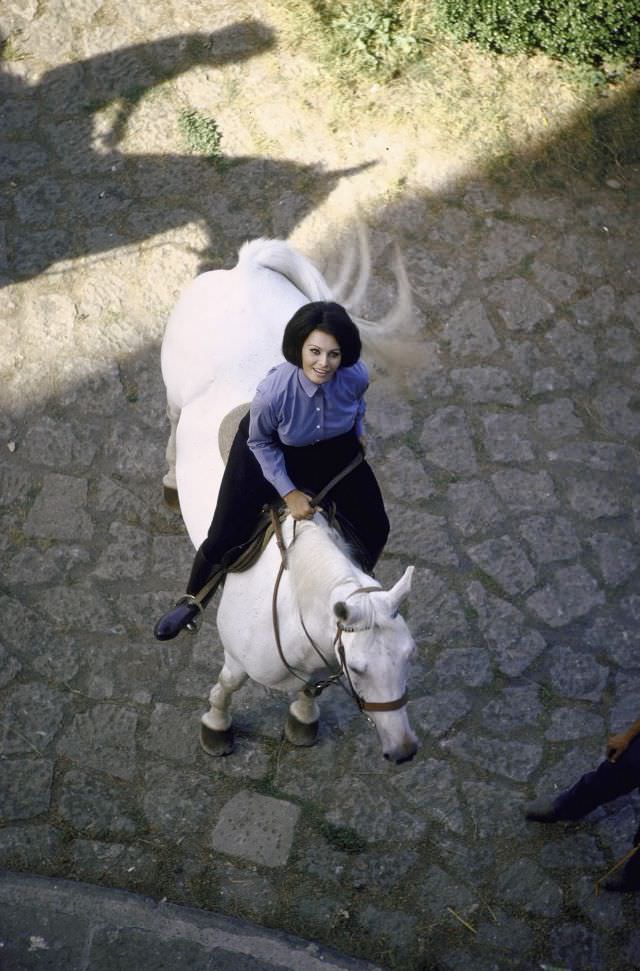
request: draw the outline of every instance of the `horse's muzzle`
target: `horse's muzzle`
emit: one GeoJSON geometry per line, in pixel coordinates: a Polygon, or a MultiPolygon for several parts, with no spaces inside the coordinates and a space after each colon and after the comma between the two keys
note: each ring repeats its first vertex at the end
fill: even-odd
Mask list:
{"type": "Polygon", "coordinates": [[[384,752],[384,758],[397,764],[401,764],[412,760],[418,749],[418,743],[415,737],[409,736],[402,745],[388,751],[384,752]]]}

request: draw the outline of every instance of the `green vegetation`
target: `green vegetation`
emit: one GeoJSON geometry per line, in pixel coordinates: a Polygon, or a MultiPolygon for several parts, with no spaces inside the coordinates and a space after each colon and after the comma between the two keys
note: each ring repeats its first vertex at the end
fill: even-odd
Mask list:
{"type": "Polygon", "coordinates": [[[323,819],[319,824],[320,831],[329,844],[335,849],[343,852],[355,854],[361,853],[365,851],[367,847],[366,840],[359,836],[355,831],[348,827],[334,825],[323,819]]]}
{"type": "Polygon", "coordinates": [[[501,53],[528,53],[538,50],[553,56],[581,63],[598,65],[606,61],[634,61],[640,57],[640,15],[637,0],[436,0],[436,22],[458,39],[477,42],[483,48],[501,53]]]}
{"type": "Polygon", "coordinates": [[[470,41],[489,51],[514,54],[529,54],[537,51],[572,62],[598,66],[606,62],[636,63],[640,57],[640,17],[637,0],[349,0],[313,0],[312,7],[324,33],[330,59],[348,73],[356,71],[386,79],[397,77],[427,55],[434,44],[443,42],[449,36],[459,41],[470,41]]]}
{"type": "Polygon", "coordinates": [[[349,60],[351,67],[366,73],[388,78],[396,76],[408,65],[417,60],[423,51],[423,38],[416,18],[418,2],[404,3],[397,0],[357,0],[347,3],[337,3],[330,0],[316,0],[314,6],[326,32],[331,56],[338,61],[349,60]]]}
{"type": "Polygon", "coordinates": [[[434,158],[455,157],[460,165],[479,164],[494,176],[563,183],[578,176],[600,180],[640,157],[640,69],[637,58],[639,15],[632,10],[639,0],[566,0],[566,8],[557,0],[313,0],[280,0],[274,11],[282,39],[311,60],[306,73],[324,88],[332,126],[337,129],[353,123],[354,116],[376,117],[389,140],[406,137],[413,118],[424,120],[417,142],[430,145],[434,158]],[[498,42],[480,46],[481,16],[485,12],[490,26],[507,28],[496,11],[537,10],[542,7],[557,14],[557,24],[550,14],[537,25],[537,36],[515,27],[509,53],[498,53],[498,42]],[[461,40],[470,24],[474,20],[474,40],[461,40]],[[461,16],[456,28],[443,22],[457,13],[461,16]],[[567,29],[562,39],[557,28],[567,29]]]}
{"type": "Polygon", "coordinates": [[[215,120],[207,117],[193,109],[184,109],[180,112],[179,121],[179,126],[188,146],[193,153],[203,155],[213,161],[220,162],[222,158],[221,146],[222,134],[215,120]]]}
{"type": "Polygon", "coordinates": [[[29,57],[29,55],[17,47],[12,38],[3,38],[0,34],[0,60],[3,60],[7,62],[14,62],[23,60],[29,57]]]}

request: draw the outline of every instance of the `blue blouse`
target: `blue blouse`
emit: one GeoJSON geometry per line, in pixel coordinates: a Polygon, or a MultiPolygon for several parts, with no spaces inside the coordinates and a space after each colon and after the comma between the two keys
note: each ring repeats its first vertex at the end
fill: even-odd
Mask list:
{"type": "Polygon", "coordinates": [[[290,446],[305,446],[342,435],[354,428],[358,436],[362,436],[365,407],[364,395],[369,383],[368,370],[361,360],[351,367],[338,369],[330,381],[322,385],[315,384],[307,378],[302,369],[286,362],[271,369],[259,385],[251,405],[248,445],[260,464],[263,474],[282,497],[296,488],[287,473],[283,454],[278,441],[290,446]]]}

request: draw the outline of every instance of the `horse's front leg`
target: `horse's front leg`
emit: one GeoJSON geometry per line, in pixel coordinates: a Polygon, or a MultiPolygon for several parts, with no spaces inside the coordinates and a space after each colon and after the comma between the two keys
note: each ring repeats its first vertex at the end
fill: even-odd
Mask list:
{"type": "Polygon", "coordinates": [[[316,741],[318,736],[320,711],[317,702],[312,694],[303,689],[298,692],[296,700],[290,705],[287,719],[284,730],[286,738],[295,746],[306,747],[313,745],[316,741]]]}
{"type": "Polygon", "coordinates": [[[175,408],[167,401],[167,413],[170,423],[170,432],[165,454],[168,466],[168,470],[163,478],[164,494],[164,499],[168,506],[173,509],[179,509],[179,503],[177,487],[176,470],[176,439],[177,427],[180,416],[180,409],[175,408]]]}
{"type": "Polygon", "coordinates": [[[247,679],[247,673],[240,669],[232,670],[226,659],[218,679],[209,696],[210,708],[201,718],[201,731],[200,738],[202,747],[209,755],[222,756],[232,753],[234,746],[234,740],[231,715],[230,710],[233,693],[240,688],[247,679]]]}

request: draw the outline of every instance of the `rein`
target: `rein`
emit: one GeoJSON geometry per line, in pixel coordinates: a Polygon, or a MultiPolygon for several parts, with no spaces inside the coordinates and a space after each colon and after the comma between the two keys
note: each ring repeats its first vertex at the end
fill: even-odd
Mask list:
{"type": "MultiPolygon", "coordinates": [[[[326,678],[316,682],[309,681],[290,664],[284,654],[281,641],[277,605],[277,598],[280,582],[287,566],[286,559],[286,548],[283,540],[281,523],[276,510],[272,508],[270,512],[277,544],[281,554],[281,561],[274,587],[272,602],[272,620],[276,645],[280,659],[289,673],[304,684],[303,692],[309,697],[316,698],[330,685],[339,684],[352,699],[362,713],[398,710],[406,704],[408,699],[408,691],[395,700],[383,702],[367,702],[357,691],[354,685],[347,665],[345,648],[342,638],[343,631],[353,630],[344,626],[338,620],[333,645],[340,662],[340,667],[326,678]],[[346,678],[348,688],[343,684],[342,677],[346,678]]],[[[331,671],[331,666],[311,637],[300,614],[299,619],[306,637],[326,668],[331,671]]],[[[348,594],[347,599],[359,593],[367,593],[381,590],[380,586],[360,587],[348,594]]],[[[318,505],[321,496],[334,484],[333,479],[328,487],[310,501],[312,505],[318,505]]],[[[340,475],[345,475],[352,469],[348,466],[340,475]]],[[[296,537],[296,525],[294,521],[293,543],[296,537]]]]}

